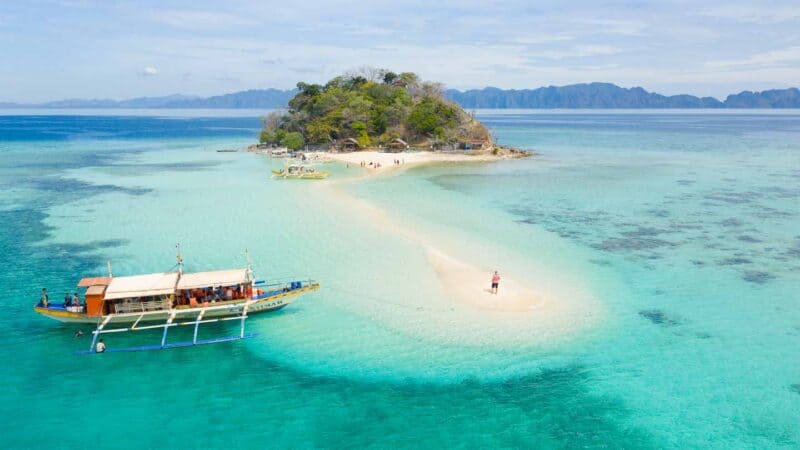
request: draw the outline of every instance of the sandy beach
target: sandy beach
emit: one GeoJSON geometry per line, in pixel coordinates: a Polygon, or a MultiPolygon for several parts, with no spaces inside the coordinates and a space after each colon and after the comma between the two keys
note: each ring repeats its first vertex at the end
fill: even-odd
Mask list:
{"type": "MultiPolygon", "coordinates": [[[[487,262],[502,263],[502,255],[499,261],[480,261],[461,255],[459,248],[492,247],[490,242],[456,242],[446,236],[420,229],[363,199],[350,194],[344,186],[358,178],[315,185],[330,201],[326,204],[335,210],[337,215],[347,210],[349,216],[365,220],[382,232],[398,236],[422,248],[431,271],[435,275],[441,290],[457,313],[448,317],[443,326],[459,336],[459,342],[476,344],[511,340],[544,345],[572,336],[598,322],[602,314],[599,304],[589,293],[569,282],[544,276],[540,270],[520,268],[505,270],[501,267],[487,266],[487,262]],[[498,294],[492,294],[490,290],[491,275],[494,269],[499,269],[502,277],[498,294]]],[[[406,158],[406,167],[429,163],[475,161],[474,157],[463,155],[415,154],[386,154],[374,152],[338,154],[344,161],[355,161],[360,165],[360,160],[388,161],[389,167],[371,168],[369,173],[390,176],[403,176],[392,163],[393,158],[406,158]]],[[[486,158],[478,161],[491,161],[499,159],[486,158]]],[[[441,317],[429,320],[446,320],[441,317]]]]}
{"type": "Polygon", "coordinates": [[[420,151],[395,153],[374,151],[359,151],[346,153],[324,152],[318,152],[306,153],[311,158],[326,161],[337,161],[345,164],[350,167],[362,167],[371,174],[382,174],[425,164],[440,163],[490,162],[511,159],[509,155],[502,155],[482,154],[474,155],[459,153],[447,153],[420,151]]]}

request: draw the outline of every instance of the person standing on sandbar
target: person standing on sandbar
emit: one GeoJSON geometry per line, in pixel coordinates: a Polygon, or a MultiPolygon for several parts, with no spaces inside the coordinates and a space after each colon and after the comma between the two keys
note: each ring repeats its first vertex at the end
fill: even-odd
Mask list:
{"type": "Polygon", "coordinates": [[[497,294],[498,290],[499,283],[501,278],[498,272],[499,271],[494,271],[491,282],[491,293],[493,294],[497,294]]]}

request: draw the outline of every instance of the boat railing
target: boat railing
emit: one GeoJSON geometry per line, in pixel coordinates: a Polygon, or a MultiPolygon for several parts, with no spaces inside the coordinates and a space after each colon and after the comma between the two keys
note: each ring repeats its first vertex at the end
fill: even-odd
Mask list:
{"type": "Polygon", "coordinates": [[[40,308],[44,308],[50,310],[63,311],[77,313],[85,313],[85,305],[77,306],[66,306],[62,303],[58,303],[48,302],[47,308],[44,306],[41,301],[35,305],[40,308]]]}
{"type": "Polygon", "coordinates": [[[256,280],[253,286],[257,289],[259,289],[263,292],[260,294],[253,295],[253,299],[262,299],[284,292],[289,292],[309,287],[310,286],[317,286],[320,284],[315,280],[307,279],[303,280],[291,279],[286,279],[277,281],[273,280],[269,284],[264,280],[256,280]]]}
{"type": "Polygon", "coordinates": [[[158,311],[170,309],[171,305],[171,300],[167,298],[168,299],[158,299],[142,301],[126,301],[115,304],[115,313],[124,313],[141,312],[158,311]]]}

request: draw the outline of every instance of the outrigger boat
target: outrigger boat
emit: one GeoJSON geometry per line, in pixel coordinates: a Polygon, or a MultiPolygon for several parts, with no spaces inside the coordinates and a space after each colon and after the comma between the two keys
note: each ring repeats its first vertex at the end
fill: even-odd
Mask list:
{"type": "Polygon", "coordinates": [[[103,351],[127,351],[163,349],[215,343],[255,337],[253,333],[245,334],[245,321],[250,314],[278,310],[294,302],[299,296],[319,289],[319,282],[312,280],[294,280],[269,284],[263,280],[255,280],[248,260],[247,268],[184,274],[182,258],[178,252],[177,271],[118,277],[112,276],[109,262],[107,277],[90,277],[79,280],[78,287],[84,289],[84,304],[72,306],[49,301],[45,305],[41,302],[33,307],[36,313],[62,322],[96,324],[90,349],[84,353],[95,353],[98,337],[102,334],[148,330],[164,328],[160,344],[125,348],[108,348],[103,351]],[[229,320],[240,320],[240,332],[233,336],[202,340],[197,340],[199,324],[229,320]],[[194,326],[193,341],[168,343],[167,336],[169,328],[181,326],[194,326]]]}
{"type": "Polygon", "coordinates": [[[324,179],[329,176],[329,172],[323,171],[318,171],[313,168],[300,164],[293,164],[289,165],[285,165],[283,169],[279,170],[271,170],[275,177],[287,179],[324,179]]]}

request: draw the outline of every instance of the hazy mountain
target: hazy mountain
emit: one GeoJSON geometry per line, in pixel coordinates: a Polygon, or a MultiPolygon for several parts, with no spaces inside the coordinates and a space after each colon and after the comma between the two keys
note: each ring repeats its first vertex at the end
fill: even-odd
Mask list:
{"type": "Polygon", "coordinates": [[[746,91],[733,95],[729,95],[725,101],[726,106],[732,108],[800,108],[800,91],[796,88],[770,90],[759,92],[746,91]]]}
{"type": "Polygon", "coordinates": [[[578,84],[558,87],[552,86],[535,89],[505,90],[490,87],[478,90],[459,91],[455,90],[447,90],[447,96],[467,108],[634,108],[721,108],[725,106],[721,101],[710,97],[699,98],[689,95],[664,96],[656,93],[651,93],[639,87],[624,88],[608,83],[592,83],[588,84],[578,84]]]}
{"type": "Polygon", "coordinates": [[[261,90],[250,90],[205,98],[185,99],[169,103],[167,107],[176,108],[265,108],[270,109],[281,108],[285,108],[291,98],[297,93],[296,89],[289,90],[267,89],[261,90]]]}
{"type": "Polygon", "coordinates": [[[232,109],[245,108],[266,109],[285,108],[289,100],[296,94],[296,90],[263,89],[265,90],[250,90],[210,97],[175,95],[160,97],[145,97],[123,100],[97,99],[68,99],[35,104],[0,103],[0,107],[7,108],[35,108],[74,109],[89,108],[104,109],[127,108],[172,108],[176,109],[185,108],[225,108],[232,109]]]}
{"type": "MultiPolygon", "coordinates": [[[[679,95],[667,96],[647,91],[641,87],[623,88],[610,83],[590,83],[562,86],[552,86],[533,89],[507,90],[491,87],[481,89],[462,91],[452,89],[446,90],[446,96],[466,108],[530,108],[535,109],[568,108],[651,108],[655,109],[668,108],[800,108],[800,91],[796,88],[769,90],[761,92],[746,91],[728,96],[724,102],[711,97],[697,97],[690,95],[679,95]]],[[[231,108],[270,109],[285,108],[289,100],[296,94],[297,90],[259,89],[209,97],[174,95],[162,97],[143,97],[126,100],[92,99],[71,99],[35,104],[0,103],[1,108],[231,108]]]]}

